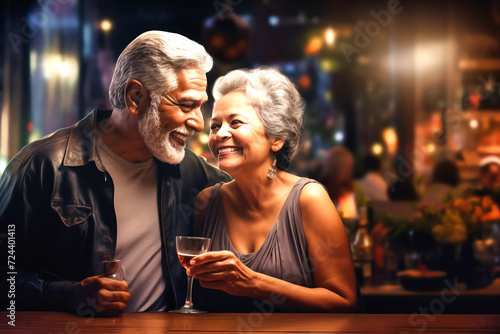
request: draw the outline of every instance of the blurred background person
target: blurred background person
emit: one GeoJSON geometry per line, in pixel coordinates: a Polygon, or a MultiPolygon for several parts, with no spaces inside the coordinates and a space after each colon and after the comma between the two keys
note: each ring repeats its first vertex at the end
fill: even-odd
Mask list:
{"type": "Polygon", "coordinates": [[[388,185],[388,196],[391,201],[416,201],[420,200],[420,195],[414,182],[414,174],[412,171],[413,167],[408,165],[403,161],[397,158],[393,162],[396,174],[391,177],[391,181],[388,185]]]}
{"type": "Polygon", "coordinates": [[[383,177],[381,169],[381,163],[378,157],[372,154],[368,154],[363,157],[363,166],[365,173],[363,177],[357,181],[360,188],[364,193],[367,198],[373,201],[388,201],[389,199],[387,192],[388,192],[388,186],[386,181],[383,177]]]}
{"type": "Polygon", "coordinates": [[[457,163],[451,160],[441,160],[433,167],[431,181],[427,189],[422,195],[422,201],[432,204],[436,204],[443,201],[447,194],[458,195],[458,188],[460,181],[459,171],[457,163]]]}
{"type": "Polygon", "coordinates": [[[489,196],[498,204],[500,204],[500,158],[496,156],[487,156],[480,161],[479,180],[478,188],[475,194],[479,196],[489,196]]]}
{"type": "Polygon", "coordinates": [[[354,163],[354,159],[353,155],[349,150],[342,146],[338,145],[333,147],[329,150],[322,170],[321,181],[325,186],[329,194],[339,213],[342,218],[354,218],[358,217],[358,213],[355,192],[355,186],[353,177],[354,163]]]}

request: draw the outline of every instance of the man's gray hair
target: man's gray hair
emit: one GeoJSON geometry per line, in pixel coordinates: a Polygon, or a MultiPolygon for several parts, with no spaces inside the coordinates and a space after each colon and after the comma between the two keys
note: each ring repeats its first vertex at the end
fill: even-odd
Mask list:
{"type": "Polygon", "coordinates": [[[289,167],[291,159],[296,155],[302,142],[303,120],[303,116],[305,104],[303,100],[292,82],[285,76],[275,69],[264,67],[250,70],[234,70],[216,80],[213,90],[213,95],[216,103],[221,97],[230,92],[239,90],[244,92],[249,99],[263,125],[266,135],[272,137],[285,140],[284,146],[276,155],[278,168],[283,170],[289,167]]]}
{"type": "Polygon", "coordinates": [[[212,68],[213,62],[212,58],[206,51],[203,46],[179,34],[160,31],[148,31],[138,36],[126,47],[118,58],[111,83],[109,89],[110,101],[113,107],[119,109],[125,108],[125,88],[128,82],[133,79],[137,80],[143,84],[153,99],[177,88],[177,73],[184,68],[200,68],[206,73],[212,68]]]}

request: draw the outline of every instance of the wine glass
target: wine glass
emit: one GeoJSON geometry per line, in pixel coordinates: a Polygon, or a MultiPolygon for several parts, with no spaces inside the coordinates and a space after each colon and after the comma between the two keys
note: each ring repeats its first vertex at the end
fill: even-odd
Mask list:
{"type": "MultiPolygon", "coordinates": [[[[125,277],[123,268],[121,264],[121,260],[103,260],[101,263],[101,276],[109,278],[116,280],[124,281],[125,277]]],[[[124,312],[124,310],[120,311],[114,312],[107,312],[106,316],[115,316],[120,314],[124,312]]]]}
{"type": "Polygon", "coordinates": [[[101,267],[102,275],[104,277],[106,277],[111,278],[117,280],[125,280],[124,272],[120,260],[105,260],[101,262],[102,268],[101,267]]]}
{"type": "MultiPolygon", "coordinates": [[[[187,269],[189,265],[190,260],[196,256],[207,252],[210,242],[210,238],[197,237],[183,236],[176,236],[176,247],[179,260],[182,265],[187,269]]],[[[193,277],[188,275],[187,280],[187,291],[186,298],[184,306],[179,309],[169,311],[171,312],[180,313],[188,313],[192,314],[199,313],[206,313],[206,311],[194,309],[192,301],[192,297],[193,277]]]]}

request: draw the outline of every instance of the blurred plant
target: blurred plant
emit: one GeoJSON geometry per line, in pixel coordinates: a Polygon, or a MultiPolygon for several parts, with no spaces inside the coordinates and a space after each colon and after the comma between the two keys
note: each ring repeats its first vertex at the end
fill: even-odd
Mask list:
{"type": "Polygon", "coordinates": [[[491,231],[492,226],[491,222],[500,219],[500,211],[498,207],[489,196],[480,197],[474,196],[467,196],[466,192],[456,199],[450,191],[445,197],[442,203],[435,205],[431,205],[425,202],[418,205],[414,214],[410,217],[396,217],[388,215],[383,219],[382,223],[387,230],[386,237],[390,239],[396,238],[403,233],[426,233],[431,235],[436,242],[447,243],[461,243],[469,239],[480,238],[491,231]]]}
{"type": "Polygon", "coordinates": [[[356,180],[354,183],[354,191],[356,202],[357,207],[359,208],[363,207],[367,207],[369,204],[370,199],[366,196],[364,192],[359,185],[359,184],[356,180]]]}

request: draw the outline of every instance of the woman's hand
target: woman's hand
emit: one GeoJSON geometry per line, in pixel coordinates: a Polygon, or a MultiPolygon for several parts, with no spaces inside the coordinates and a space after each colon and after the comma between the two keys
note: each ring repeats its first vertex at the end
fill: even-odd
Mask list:
{"type": "Polygon", "coordinates": [[[187,274],[194,277],[200,281],[202,287],[221,290],[232,295],[241,296],[247,296],[251,295],[255,288],[255,284],[258,274],[246,266],[230,251],[212,251],[195,257],[191,260],[189,269],[187,270],[187,274]]]}

